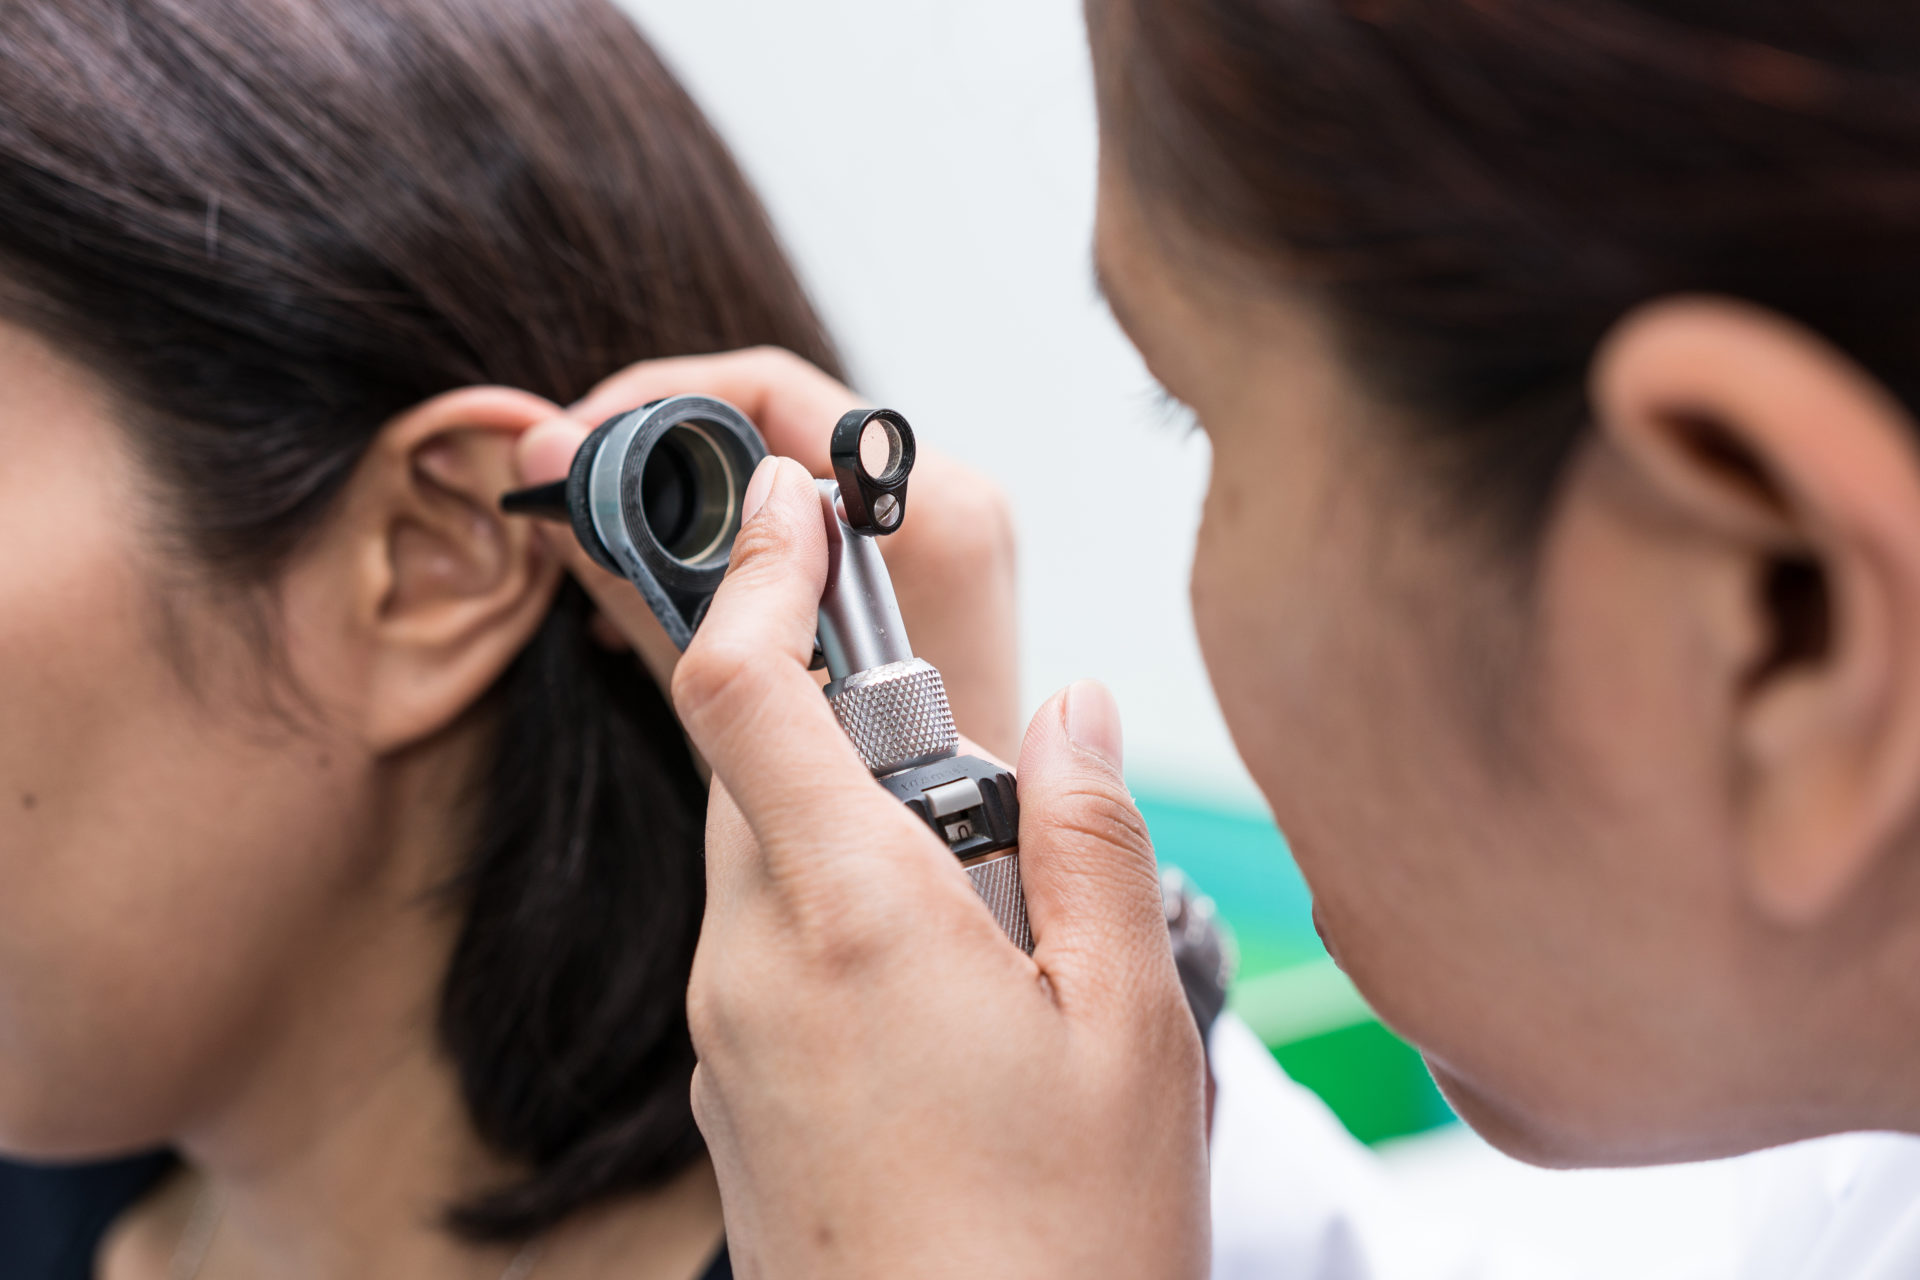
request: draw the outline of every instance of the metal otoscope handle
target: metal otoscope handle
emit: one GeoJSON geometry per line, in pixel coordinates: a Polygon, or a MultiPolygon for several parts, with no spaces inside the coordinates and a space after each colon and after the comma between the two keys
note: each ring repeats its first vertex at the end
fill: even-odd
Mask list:
{"type": "Polygon", "coordinates": [[[1011,941],[1029,953],[1034,949],[1019,872],[1017,787],[1012,773],[988,761],[962,754],[942,678],[932,665],[913,655],[876,539],[899,528],[904,518],[906,478],[914,459],[913,437],[904,417],[885,409],[848,414],[835,429],[832,452],[838,481],[817,481],[828,529],[829,568],[819,616],[819,641],[831,679],[825,691],[837,718],[873,775],[939,834],[961,862],[975,888],[1011,941]],[[887,443],[886,465],[876,471],[870,463],[878,461],[877,437],[887,443]]]}

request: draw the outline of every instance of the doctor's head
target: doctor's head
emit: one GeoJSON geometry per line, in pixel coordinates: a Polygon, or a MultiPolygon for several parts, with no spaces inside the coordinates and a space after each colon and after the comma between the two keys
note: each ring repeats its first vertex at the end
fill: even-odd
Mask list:
{"type": "Polygon", "coordinates": [[[1090,0],[1104,135],[1097,257],[1116,312],[1161,382],[1196,411],[1216,454],[1192,586],[1202,643],[1232,730],[1309,877],[1329,944],[1385,1018],[1419,1044],[1462,1113],[1514,1152],[1550,1163],[1685,1158],[1840,1129],[1920,1125],[1920,492],[1920,16],[1897,6],[1857,3],[1308,0],[1090,0]]]}

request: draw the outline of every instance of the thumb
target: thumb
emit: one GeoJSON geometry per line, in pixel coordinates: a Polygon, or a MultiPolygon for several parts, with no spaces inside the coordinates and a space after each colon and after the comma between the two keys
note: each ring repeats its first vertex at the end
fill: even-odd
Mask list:
{"type": "Polygon", "coordinates": [[[770,868],[809,849],[837,847],[840,841],[829,836],[844,816],[877,809],[905,822],[905,810],[872,781],[809,670],[828,565],[824,502],[813,478],[796,461],[770,456],[759,465],[743,499],[744,520],[732,547],[729,568],[672,680],[671,698],[687,732],[763,842],[770,868]]]}
{"type": "MultiPolygon", "coordinates": [[[[1120,773],[1122,738],[1119,711],[1110,692],[1098,682],[1082,680],[1048,701],[1034,718],[1025,739],[1018,773],[1021,811],[1019,847],[1030,921],[1037,941],[1035,959],[1051,974],[1076,970],[1107,975],[1124,991],[1140,978],[1172,963],[1152,839],[1120,773]]],[[[1103,980],[1096,985],[1112,989],[1113,982],[1103,980]]]]}

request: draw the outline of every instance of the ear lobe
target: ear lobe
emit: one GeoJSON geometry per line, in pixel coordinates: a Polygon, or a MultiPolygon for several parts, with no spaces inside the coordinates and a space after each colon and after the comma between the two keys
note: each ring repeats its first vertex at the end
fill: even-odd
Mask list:
{"type": "Polygon", "coordinates": [[[367,496],[358,506],[363,613],[373,665],[367,690],[365,733],[375,750],[395,750],[443,729],[477,702],[527,643],[550,608],[561,570],[528,521],[502,516],[497,499],[517,483],[513,448],[524,430],[561,412],[542,398],[505,388],[475,387],[438,396],[390,422],[369,453],[359,478],[367,496]]]}
{"type": "Polygon", "coordinates": [[[1920,458],[1909,414],[1845,355],[1782,317],[1745,304],[1713,299],[1678,299],[1655,304],[1623,319],[1597,357],[1591,388],[1603,445],[1616,452],[1649,513],[1679,537],[1704,539],[1737,566],[1750,607],[1725,649],[1743,654],[1739,666],[1715,676],[1726,681],[1727,764],[1735,854],[1755,908],[1777,923],[1812,926],[1868,882],[1920,816],[1920,458]]]}

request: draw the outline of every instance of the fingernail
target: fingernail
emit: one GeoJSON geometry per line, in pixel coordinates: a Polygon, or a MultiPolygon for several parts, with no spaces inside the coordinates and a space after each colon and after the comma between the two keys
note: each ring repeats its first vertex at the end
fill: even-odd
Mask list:
{"type": "Polygon", "coordinates": [[[1064,697],[1064,723],[1069,738],[1076,746],[1101,756],[1118,770],[1123,766],[1123,736],[1119,709],[1110,691],[1098,681],[1083,680],[1069,687],[1064,697]]]}
{"type": "Polygon", "coordinates": [[[742,500],[742,523],[751,520],[763,506],[771,490],[778,470],[779,458],[770,454],[757,465],[742,500]]]}

